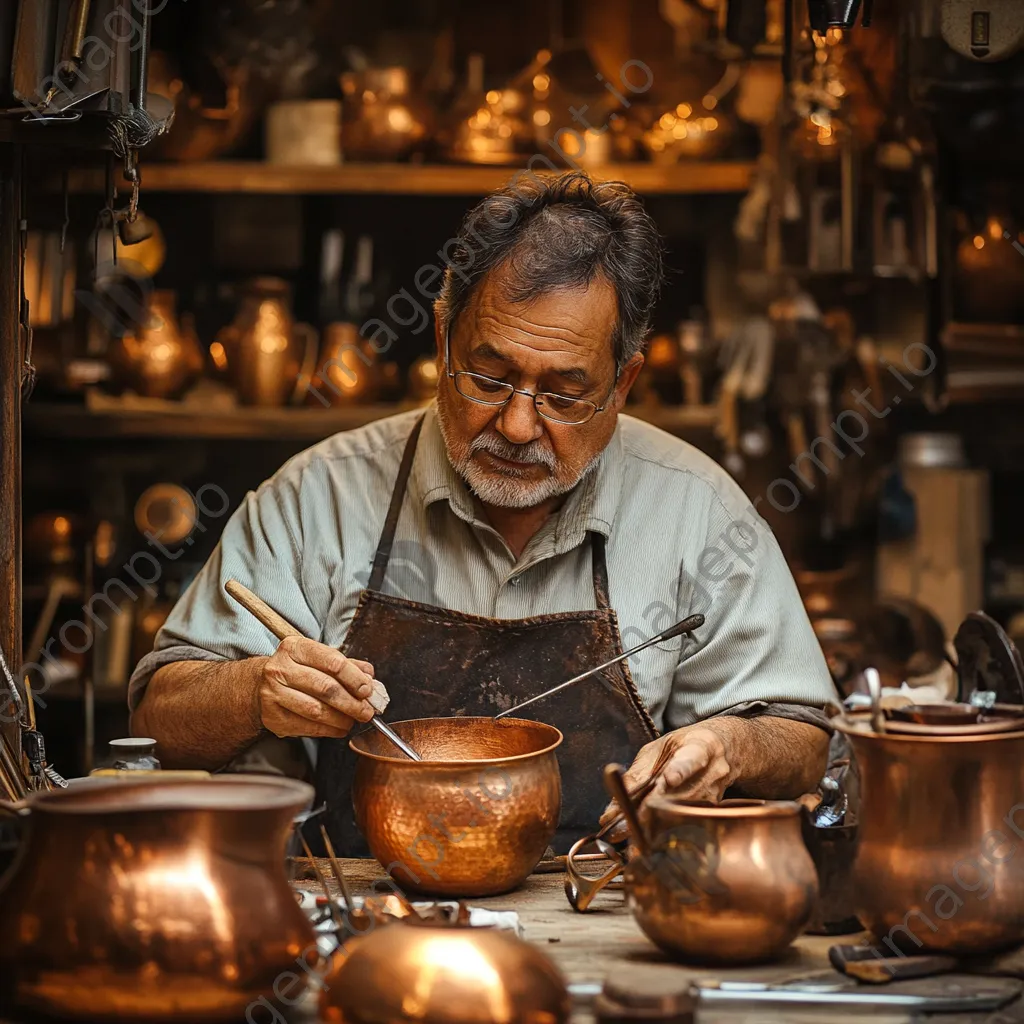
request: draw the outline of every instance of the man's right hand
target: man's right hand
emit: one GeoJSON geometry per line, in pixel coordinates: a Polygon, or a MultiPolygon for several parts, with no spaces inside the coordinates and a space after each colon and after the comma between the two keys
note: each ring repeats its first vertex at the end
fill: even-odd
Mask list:
{"type": "Polygon", "coordinates": [[[279,737],[345,737],[355,722],[368,722],[375,713],[367,699],[373,691],[373,666],[366,662],[348,658],[335,649],[306,638],[286,638],[279,645],[274,655],[265,661],[258,688],[256,709],[260,725],[279,737]]]}

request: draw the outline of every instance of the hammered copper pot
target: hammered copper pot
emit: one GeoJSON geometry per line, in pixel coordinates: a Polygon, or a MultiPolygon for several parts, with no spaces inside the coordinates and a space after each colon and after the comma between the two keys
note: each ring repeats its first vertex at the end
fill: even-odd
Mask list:
{"type": "Polygon", "coordinates": [[[455,897],[478,897],[509,892],[522,883],[541,859],[556,831],[561,807],[561,782],[555,751],[562,741],[561,731],[544,723],[512,718],[499,720],[467,716],[390,723],[399,736],[423,757],[419,763],[403,757],[379,732],[366,732],[350,740],[350,747],[359,757],[352,792],[356,821],[373,855],[402,887],[418,893],[455,897]]]}
{"type": "Polygon", "coordinates": [[[569,1019],[571,1005],[566,983],[552,961],[533,945],[497,929],[409,921],[392,924],[352,944],[354,948],[327,982],[320,1000],[323,1019],[330,1024],[382,1024],[389,1021],[414,1020],[423,1024],[559,1024],[569,1019]]]}
{"type": "Polygon", "coordinates": [[[854,867],[858,917],[887,947],[900,947],[906,954],[921,951],[980,953],[1024,943],[1024,732],[937,736],[872,732],[866,724],[838,721],[835,726],[848,735],[860,769],[861,795],[858,847],[854,867]]]}
{"type": "Polygon", "coordinates": [[[30,796],[25,835],[17,860],[3,880],[0,898],[0,1005],[12,1015],[109,1022],[240,1021],[253,1001],[273,995],[274,981],[303,958],[314,968],[316,955],[312,927],[293,896],[285,872],[285,846],[293,816],[311,804],[313,788],[297,781],[272,777],[222,776],[199,780],[147,775],[143,779],[98,778],[30,796]]]}
{"type": "Polygon", "coordinates": [[[663,796],[649,798],[645,804],[652,850],[650,857],[634,857],[624,873],[628,904],[639,926],[652,941],[671,956],[702,963],[735,964],[765,961],[781,956],[809,922],[818,889],[815,868],[802,839],[800,806],[793,801],[727,800],[717,805],[663,796]]]}

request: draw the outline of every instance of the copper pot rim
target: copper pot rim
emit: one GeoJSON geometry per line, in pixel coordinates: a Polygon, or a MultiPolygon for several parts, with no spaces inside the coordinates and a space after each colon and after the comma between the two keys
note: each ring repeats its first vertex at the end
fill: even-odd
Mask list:
{"type": "Polygon", "coordinates": [[[350,737],[349,746],[358,756],[392,765],[410,768],[427,766],[456,768],[492,764],[507,764],[525,761],[554,752],[564,740],[562,732],[555,727],[539,721],[515,718],[504,718],[497,721],[487,716],[454,716],[446,717],[413,719],[387,723],[393,728],[427,722],[492,723],[499,727],[506,727],[515,725],[526,726],[548,732],[553,739],[548,745],[527,753],[497,757],[431,760],[425,757],[419,761],[413,761],[400,754],[392,756],[371,752],[360,745],[361,736],[350,737]]]}
{"type": "MultiPolygon", "coordinates": [[[[946,731],[923,733],[897,731],[878,733],[862,727],[861,723],[849,723],[833,717],[832,724],[837,731],[853,737],[883,744],[888,743],[902,743],[915,744],[928,743],[961,744],[1024,740],[1024,728],[1014,732],[1003,731],[962,733],[958,727],[946,727],[946,731]]],[[[944,727],[932,727],[938,730],[944,727]]]]}
{"type": "Polygon", "coordinates": [[[27,803],[32,812],[73,816],[91,816],[97,814],[134,814],[213,811],[235,813],[260,813],[279,810],[298,811],[310,805],[314,796],[313,786],[301,781],[282,777],[242,774],[211,777],[207,779],[179,779],[146,773],[144,777],[112,777],[90,778],[63,789],[37,792],[28,796],[27,803]],[[144,804],[140,802],[140,792],[153,794],[144,804]]]}
{"type": "Polygon", "coordinates": [[[752,799],[744,798],[727,799],[717,803],[709,801],[694,800],[662,794],[649,797],[645,803],[652,812],[676,813],[689,817],[728,819],[761,819],[797,817],[801,811],[801,806],[796,801],[752,799]]]}

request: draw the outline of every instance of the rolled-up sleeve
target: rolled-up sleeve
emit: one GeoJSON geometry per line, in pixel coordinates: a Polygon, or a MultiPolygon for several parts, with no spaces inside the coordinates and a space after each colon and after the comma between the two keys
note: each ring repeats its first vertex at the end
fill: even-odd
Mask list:
{"type": "Polygon", "coordinates": [[[732,713],[747,717],[764,714],[806,721],[829,731],[828,719],[820,709],[837,699],[834,684],[790,570],[773,534],[763,520],[751,518],[748,505],[736,486],[730,509],[718,502],[708,516],[707,546],[683,572],[684,584],[689,593],[689,613],[704,613],[706,623],[683,645],[665,715],[666,727],[677,728],[717,715],[732,713]],[[737,537],[740,530],[746,542],[729,546],[725,539],[737,537]]]}
{"type": "Polygon", "coordinates": [[[299,514],[300,473],[281,472],[254,492],[250,492],[230,518],[211,557],[177,603],[155,638],[154,649],[139,662],[129,683],[129,706],[134,712],[144,696],[147,685],[157,669],[171,662],[236,660],[273,653],[279,641],[224,591],[226,581],[233,579],[252,590],[305,635],[319,639],[321,627],[304,594],[302,582],[302,524],[299,514]]]}

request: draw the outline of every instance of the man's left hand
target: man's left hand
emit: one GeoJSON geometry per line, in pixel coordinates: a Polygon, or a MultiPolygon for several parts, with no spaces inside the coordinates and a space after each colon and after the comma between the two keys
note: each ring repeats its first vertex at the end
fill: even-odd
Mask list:
{"type": "MultiPolygon", "coordinates": [[[[667,759],[657,778],[651,795],[667,793],[687,799],[719,802],[738,776],[738,770],[732,763],[726,731],[703,724],[672,731],[642,747],[625,776],[626,787],[631,793],[646,783],[660,760],[667,759]]],[[[600,818],[601,828],[620,814],[619,804],[611,802],[600,818]]],[[[617,829],[609,838],[614,842],[625,836],[621,829],[617,829]]]]}

